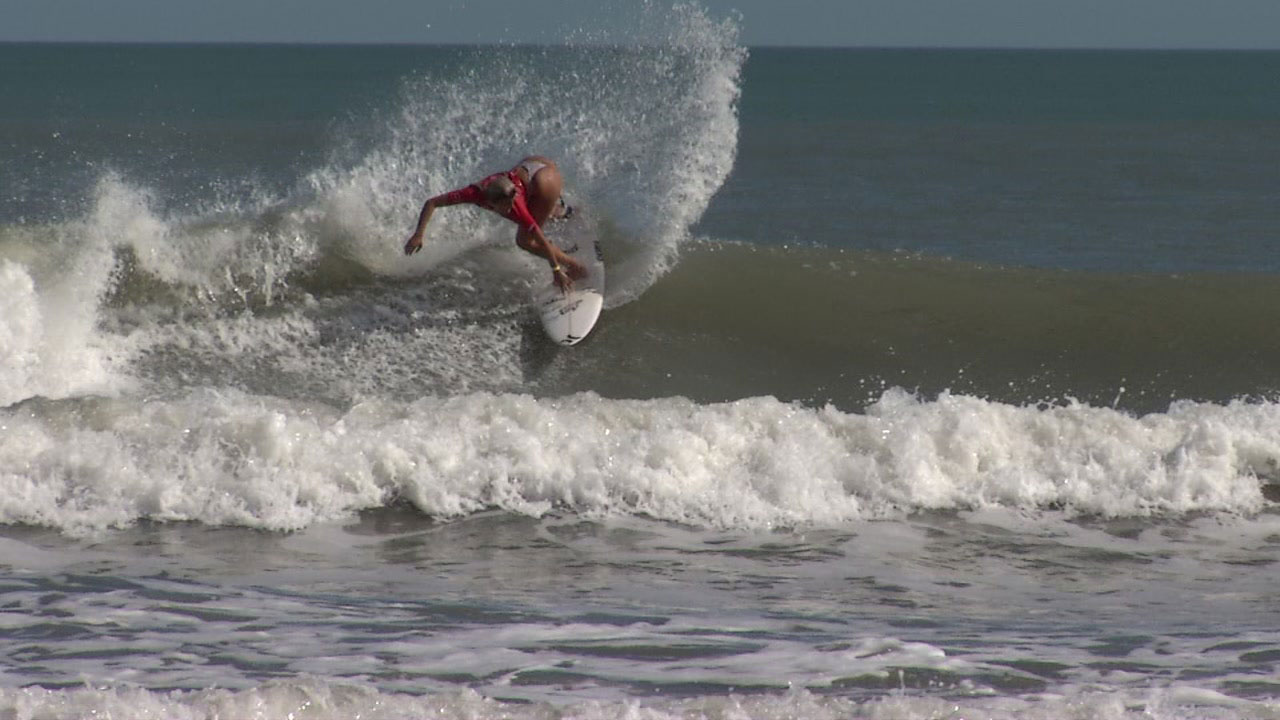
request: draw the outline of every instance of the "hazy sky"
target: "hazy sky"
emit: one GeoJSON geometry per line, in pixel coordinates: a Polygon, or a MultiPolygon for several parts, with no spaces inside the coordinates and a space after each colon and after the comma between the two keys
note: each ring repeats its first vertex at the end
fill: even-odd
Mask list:
{"type": "MultiPolygon", "coordinates": [[[[1202,48],[1280,48],[1280,0],[700,0],[713,18],[741,17],[742,40],[749,45],[1202,48]]],[[[426,43],[557,42],[578,28],[610,30],[611,15],[626,16],[619,8],[638,5],[646,0],[356,0],[0,0],[0,40],[373,42],[426,43]]]]}

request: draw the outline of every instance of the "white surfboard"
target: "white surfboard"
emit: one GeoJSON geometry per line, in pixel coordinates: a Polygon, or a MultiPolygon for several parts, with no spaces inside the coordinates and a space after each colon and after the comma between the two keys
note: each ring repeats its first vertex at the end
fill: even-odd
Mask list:
{"type": "Polygon", "coordinates": [[[587,275],[575,281],[571,290],[566,293],[556,286],[543,265],[538,268],[543,277],[534,288],[534,302],[546,333],[554,342],[564,345],[573,345],[585,338],[595,325],[603,308],[605,272],[602,253],[599,243],[591,233],[584,232],[566,237],[548,238],[570,257],[579,262],[587,269],[587,275]]]}

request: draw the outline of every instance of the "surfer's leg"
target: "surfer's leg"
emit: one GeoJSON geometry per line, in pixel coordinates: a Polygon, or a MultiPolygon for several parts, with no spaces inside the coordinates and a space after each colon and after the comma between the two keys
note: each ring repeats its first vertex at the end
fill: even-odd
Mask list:
{"type": "Polygon", "coordinates": [[[563,179],[556,165],[548,159],[540,157],[534,157],[527,160],[540,162],[543,166],[530,178],[527,184],[529,211],[539,226],[543,226],[558,207],[563,187],[563,179]]]}
{"type": "Polygon", "coordinates": [[[579,262],[561,252],[557,248],[555,252],[538,240],[534,234],[522,228],[517,231],[516,244],[522,249],[544,259],[553,260],[564,267],[570,279],[580,279],[586,275],[586,270],[579,262]]]}
{"type": "Polygon", "coordinates": [[[572,215],[573,209],[568,206],[563,197],[563,179],[554,161],[545,156],[536,155],[524,158],[516,167],[523,172],[528,192],[530,210],[540,227],[550,220],[564,219],[572,215]],[[534,169],[532,175],[528,174],[530,169],[534,169]]]}
{"type": "MultiPolygon", "coordinates": [[[[543,228],[559,207],[563,181],[558,169],[550,159],[540,156],[533,156],[522,162],[535,161],[543,165],[527,182],[527,200],[530,213],[541,228],[543,228]]],[[[578,262],[566,256],[561,262],[566,268],[570,278],[579,279],[586,275],[585,268],[578,262]]],[[[517,243],[521,248],[547,258],[547,256],[531,248],[536,242],[524,229],[517,232],[517,243]]]]}

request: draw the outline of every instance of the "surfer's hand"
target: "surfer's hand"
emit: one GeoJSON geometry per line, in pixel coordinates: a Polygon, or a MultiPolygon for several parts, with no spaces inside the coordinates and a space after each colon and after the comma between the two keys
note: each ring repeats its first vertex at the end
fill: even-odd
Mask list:
{"type": "Polygon", "coordinates": [[[411,236],[404,246],[404,251],[406,255],[411,255],[422,250],[423,236],[416,233],[411,236]]]}
{"type": "Polygon", "coordinates": [[[564,293],[569,292],[573,286],[573,281],[562,266],[556,266],[552,269],[553,275],[553,281],[558,288],[564,293]]]}

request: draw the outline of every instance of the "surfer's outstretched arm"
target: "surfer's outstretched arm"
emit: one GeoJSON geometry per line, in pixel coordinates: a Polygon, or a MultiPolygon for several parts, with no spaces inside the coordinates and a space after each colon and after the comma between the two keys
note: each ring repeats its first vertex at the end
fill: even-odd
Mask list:
{"type": "Polygon", "coordinates": [[[405,255],[411,255],[421,250],[426,227],[438,203],[440,196],[430,198],[426,201],[420,213],[416,228],[412,235],[406,243],[404,249],[405,255]]]}
{"type": "Polygon", "coordinates": [[[463,203],[474,203],[479,197],[479,189],[473,186],[468,187],[446,193],[429,198],[424,204],[419,216],[416,228],[404,247],[405,254],[410,255],[421,250],[426,227],[435,209],[463,203]]]}
{"type": "Polygon", "coordinates": [[[431,222],[431,215],[435,210],[435,201],[434,197],[422,204],[422,210],[417,217],[417,228],[413,229],[413,233],[408,238],[408,242],[404,243],[404,255],[411,255],[422,249],[422,234],[426,233],[426,223],[431,222]]]}

